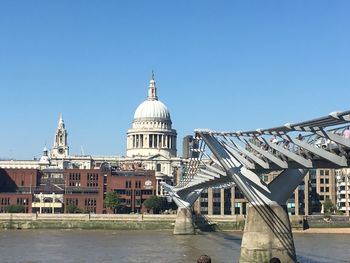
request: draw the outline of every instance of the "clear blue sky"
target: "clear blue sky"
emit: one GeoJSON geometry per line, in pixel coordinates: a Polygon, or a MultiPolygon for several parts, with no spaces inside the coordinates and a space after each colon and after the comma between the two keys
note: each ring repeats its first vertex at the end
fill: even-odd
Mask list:
{"type": "Polygon", "coordinates": [[[0,158],[30,159],[40,155],[45,142],[51,149],[60,111],[62,112],[69,134],[70,150],[72,154],[81,154],[81,145],[86,154],[125,155],[126,133],[131,124],[136,107],[146,98],[151,69],[155,71],[159,98],[170,110],[174,128],[178,131],[178,152],[181,153],[182,137],[193,132],[194,128],[209,128],[217,130],[242,130],[271,127],[323,116],[333,111],[350,109],[350,1],[162,1],[46,1],[27,1],[5,0],[0,2],[0,158]]]}

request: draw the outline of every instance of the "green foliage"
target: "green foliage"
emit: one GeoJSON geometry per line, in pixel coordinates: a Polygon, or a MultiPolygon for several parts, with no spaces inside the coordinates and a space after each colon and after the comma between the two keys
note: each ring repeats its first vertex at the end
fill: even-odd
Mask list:
{"type": "Polygon", "coordinates": [[[115,212],[116,210],[122,206],[121,203],[120,199],[117,193],[113,191],[107,193],[104,199],[104,204],[106,208],[110,208],[111,209],[115,212]]]}
{"type": "Polygon", "coordinates": [[[9,213],[24,213],[25,211],[25,207],[22,205],[10,205],[6,207],[6,212],[9,213]]]}
{"type": "Polygon", "coordinates": [[[147,209],[153,210],[154,213],[158,213],[161,209],[163,205],[163,199],[157,196],[152,196],[145,200],[143,204],[147,209]]]}
{"type": "Polygon", "coordinates": [[[344,212],[339,210],[336,210],[336,215],[344,215],[344,212]]]}
{"type": "Polygon", "coordinates": [[[326,199],[326,200],[323,204],[324,213],[327,214],[334,213],[332,212],[336,211],[336,207],[330,199],[326,199]]]}
{"type": "Polygon", "coordinates": [[[66,212],[69,213],[81,213],[83,212],[82,209],[81,209],[77,206],[73,204],[70,204],[66,206],[66,212]]]}

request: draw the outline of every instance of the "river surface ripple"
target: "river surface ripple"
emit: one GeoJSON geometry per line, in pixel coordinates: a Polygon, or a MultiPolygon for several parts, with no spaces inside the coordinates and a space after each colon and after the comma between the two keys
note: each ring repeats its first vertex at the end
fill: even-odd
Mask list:
{"type": "MultiPolygon", "coordinates": [[[[242,234],[229,232],[220,232],[206,233],[189,236],[174,236],[172,232],[164,231],[122,231],[100,230],[0,230],[0,262],[33,263],[49,262],[88,263],[95,262],[142,263],[185,263],[195,262],[199,255],[206,254],[211,255],[213,263],[231,263],[238,262],[242,234]]],[[[350,262],[350,235],[342,234],[293,234],[299,262],[304,263],[321,263],[350,262]]]]}

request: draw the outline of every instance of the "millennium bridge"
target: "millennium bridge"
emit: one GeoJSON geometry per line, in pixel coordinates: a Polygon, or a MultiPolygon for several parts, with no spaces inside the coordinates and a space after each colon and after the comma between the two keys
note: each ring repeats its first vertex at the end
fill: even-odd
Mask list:
{"type": "Polygon", "coordinates": [[[348,133],[350,118],[350,111],[343,112],[332,112],[327,116],[298,123],[288,123],[282,126],[274,128],[249,131],[222,132],[205,129],[196,129],[194,137],[195,141],[191,157],[181,178],[176,186],[163,185],[178,207],[177,217],[173,234],[194,234],[194,228],[192,222],[192,206],[203,190],[209,187],[222,188],[237,186],[249,202],[246,221],[243,235],[239,263],[257,263],[268,262],[271,258],[276,257],[286,263],[296,262],[296,253],[289,218],[286,209],[286,203],[296,188],[302,181],[309,169],[324,168],[340,168],[349,167],[350,161],[350,139],[348,133]],[[270,183],[266,183],[261,179],[261,175],[271,171],[280,171],[279,175],[270,183]]]}

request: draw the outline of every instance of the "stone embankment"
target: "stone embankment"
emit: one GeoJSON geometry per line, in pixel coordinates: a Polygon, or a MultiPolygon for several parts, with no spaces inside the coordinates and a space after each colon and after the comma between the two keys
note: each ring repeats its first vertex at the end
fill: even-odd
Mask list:
{"type": "MultiPolygon", "coordinates": [[[[176,215],[171,215],[163,214],[159,215],[147,214],[40,214],[0,213],[0,229],[102,229],[125,230],[168,230],[173,231],[176,218],[176,215]]],[[[350,221],[349,217],[343,216],[332,216],[315,215],[311,216],[290,216],[290,220],[293,231],[309,233],[341,233],[343,232],[350,233],[350,221]],[[335,229],[333,230],[325,230],[327,229],[335,229]]],[[[240,231],[244,230],[245,216],[241,215],[225,216],[215,215],[211,216],[195,215],[194,220],[195,227],[197,231],[230,231],[235,230],[240,231]]]]}
{"type": "Polygon", "coordinates": [[[103,229],[126,230],[173,230],[176,215],[153,215],[149,214],[145,215],[141,214],[75,214],[18,214],[0,214],[0,229],[103,229]]]}

